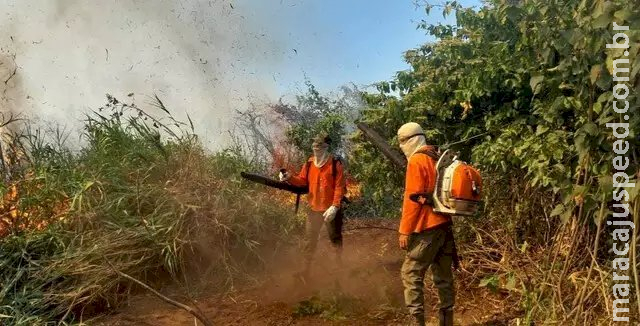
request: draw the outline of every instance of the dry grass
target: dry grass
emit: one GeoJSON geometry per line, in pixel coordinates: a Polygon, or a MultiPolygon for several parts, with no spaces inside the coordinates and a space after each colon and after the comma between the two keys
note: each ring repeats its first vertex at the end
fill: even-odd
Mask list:
{"type": "Polygon", "coordinates": [[[588,224],[589,220],[605,221],[605,207],[601,207],[596,217],[576,214],[564,223],[557,217],[549,216],[557,201],[552,193],[529,188],[516,182],[506,184],[498,178],[488,178],[486,211],[480,219],[465,219],[459,223],[457,233],[463,257],[463,284],[477,284],[503,294],[503,301],[498,306],[508,308],[515,302],[520,303],[513,318],[518,317],[521,325],[539,324],[560,325],[601,325],[609,323],[612,303],[610,284],[612,275],[608,254],[601,249],[605,244],[603,238],[606,234],[600,226],[588,224]]]}
{"type": "Polygon", "coordinates": [[[295,217],[288,208],[273,203],[263,189],[238,179],[239,171],[252,168],[234,149],[208,155],[187,128],[167,114],[162,120],[110,97],[104,108],[88,116],[83,147],[79,152],[73,152],[62,145],[55,145],[35,134],[26,134],[16,137],[27,156],[15,169],[11,180],[15,187],[10,207],[14,211],[25,212],[24,216],[5,219],[5,235],[0,241],[0,319],[4,325],[63,323],[81,320],[119,304],[136,288],[107,265],[104,256],[120,271],[154,285],[167,280],[183,281],[186,270],[199,270],[202,278],[228,286],[243,278],[243,270],[260,266],[258,251],[261,247],[282,241],[290,230],[296,226],[295,217]],[[35,222],[42,223],[40,229],[31,227],[35,222]]]}

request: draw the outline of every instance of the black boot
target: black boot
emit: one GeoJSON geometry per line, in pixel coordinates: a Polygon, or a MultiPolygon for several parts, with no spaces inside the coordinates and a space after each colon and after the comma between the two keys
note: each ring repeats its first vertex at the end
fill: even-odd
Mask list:
{"type": "Polygon", "coordinates": [[[453,326],[453,312],[452,308],[448,308],[444,309],[440,309],[439,312],[439,325],[442,326],[453,326]]]}

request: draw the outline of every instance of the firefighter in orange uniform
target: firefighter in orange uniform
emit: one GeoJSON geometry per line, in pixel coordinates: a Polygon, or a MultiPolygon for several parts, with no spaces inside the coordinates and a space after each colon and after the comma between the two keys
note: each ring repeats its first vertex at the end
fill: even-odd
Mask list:
{"type": "Polygon", "coordinates": [[[307,217],[304,251],[305,255],[305,266],[302,273],[302,277],[308,277],[312,261],[317,245],[320,230],[324,224],[334,251],[336,262],[341,265],[343,213],[341,203],[346,189],[345,184],[344,169],[341,161],[329,153],[330,137],[326,134],[321,134],[313,140],[313,155],[308,160],[297,175],[289,176],[287,172],[281,172],[279,179],[297,186],[309,186],[308,201],[310,208],[307,217]]]}
{"type": "Polygon", "coordinates": [[[401,271],[405,301],[413,323],[420,326],[425,324],[423,283],[426,271],[430,267],[433,274],[433,283],[438,289],[440,304],[439,315],[440,325],[453,325],[453,308],[455,301],[455,296],[452,265],[455,253],[455,245],[451,226],[452,221],[450,216],[433,212],[433,208],[429,205],[422,205],[409,199],[411,194],[423,192],[432,193],[435,187],[436,177],[436,161],[430,156],[437,155],[435,147],[426,145],[426,139],[422,128],[416,123],[411,122],[402,126],[397,133],[400,146],[408,161],[402,210],[402,214],[399,230],[399,246],[407,252],[401,271]]]}

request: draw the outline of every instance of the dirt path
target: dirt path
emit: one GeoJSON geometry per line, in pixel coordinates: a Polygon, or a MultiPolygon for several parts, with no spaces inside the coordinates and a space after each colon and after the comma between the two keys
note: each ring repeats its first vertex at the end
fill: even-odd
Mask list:
{"type": "MultiPolygon", "coordinates": [[[[345,249],[342,269],[334,264],[326,239],[321,239],[317,254],[318,260],[310,280],[305,283],[293,276],[297,266],[295,256],[283,258],[271,268],[272,273],[258,281],[257,285],[240,289],[221,295],[203,296],[195,303],[215,325],[402,325],[404,318],[402,287],[399,276],[403,252],[397,248],[396,232],[379,229],[360,229],[345,232],[345,249]]],[[[152,325],[156,326],[183,325],[196,325],[194,318],[189,314],[166,303],[149,294],[133,297],[128,306],[118,310],[113,314],[100,319],[95,325],[152,325]]],[[[505,306],[500,295],[491,293],[475,284],[463,284],[462,277],[458,277],[457,288],[456,325],[509,325],[501,319],[512,307],[505,306]]],[[[426,303],[431,308],[428,314],[432,323],[436,321],[437,293],[428,281],[426,287],[426,303]]]]}

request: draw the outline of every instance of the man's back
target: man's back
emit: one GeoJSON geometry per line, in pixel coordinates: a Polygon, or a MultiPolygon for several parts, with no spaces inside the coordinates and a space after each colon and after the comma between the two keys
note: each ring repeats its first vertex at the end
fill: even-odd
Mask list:
{"type": "Polygon", "coordinates": [[[430,229],[451,221],[450,217],[433,212],[433,208],[428,205],[422,205],[413,201],[409,198],[411,194],[422,192],[432,193],[434,191],[437,174],[434,159],[423,152],[434,149],[430,146],[422,146],[418,151],[411,156],[408,161],[405,183],[405,187],[400,228],[400,233],[405,234],[417,233],[425,230],[430,229]]]}

